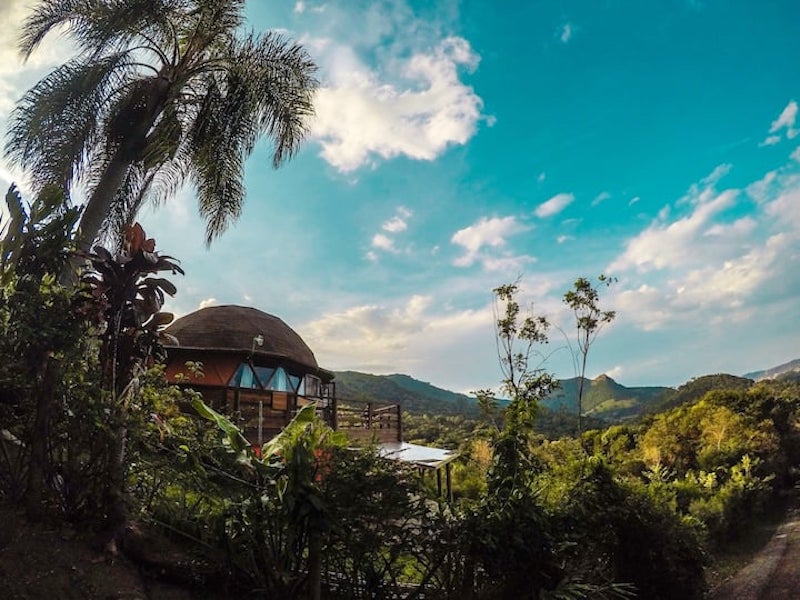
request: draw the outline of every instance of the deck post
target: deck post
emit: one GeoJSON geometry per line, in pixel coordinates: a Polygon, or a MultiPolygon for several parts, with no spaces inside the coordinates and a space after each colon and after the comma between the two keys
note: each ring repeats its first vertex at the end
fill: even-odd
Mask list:
{"type": "Polygon", "coordinates": [[[396,406],[397,416],[397,426],[398,430],[397,435],[397,442],[403,442],[402,414],[401,407],[398,403],[396,406]]]}
{"type": "Polygon", "coordinates": [[[332,410],[331,417],[331,426],[334,431],[338,431],[338,401],[335,394],[330,400],[329,410],[332,410]]]}
{"type": "Polygon", "coordinates": [[[442,480],[441,471],[440,469],[436,469],[437,486],[438,496],[441,497],[442,495],[442,480]]]}
{"type": "Polygon", "coordinates": [[[451,465],[449,462],[445,465],[446,475],[446,480],[447,498],[448,502],[452,504],[453,500],[452,490],[451,471],[451,465]]]}
{"type": "Polygon", "coordinates": [[[373,411],[372,402],[368,402],[367,407],[367,429],[371,431],[372,427],[373,411]]]}

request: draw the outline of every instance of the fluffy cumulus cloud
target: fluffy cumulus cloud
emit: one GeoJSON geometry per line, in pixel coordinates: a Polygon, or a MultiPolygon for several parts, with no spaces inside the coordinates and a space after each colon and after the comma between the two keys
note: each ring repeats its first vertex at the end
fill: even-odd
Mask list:
{"type": "Polygon", "coordinates": [[[800,265],[800,210],[800,179],[791,166],[768,173],[742,190],[732,189],[718,191],[716,186],[729,169],[722,168],[691,188],[688,194],[674,204],[675,212],[688,205],[681,215],[671,216],[674,211],[662,211],[658,218],[643,231],[627,241],[623,252],[606,268],[608,272],[621,277],[625,283],[616,295],[615,302],[619,312],[642,329],[653,330],[677,322],[693,322],[707,326],[728,326],[750,319],[757,310],[766,311],[770,303],[780,303],[800,290],[800,283],[793,274],[800,265]],[[741,203],[755,201],[755,212],[746,216],[732,217],[741,203]]]}
{"type": "Polygon", "coordinates": [[[455,266],[468,267],[479,261],[486,270],[502,270],[513,269],[533,260],[530,256],[514,256],[504,251],[509,237],[528,230],[527,226],[518,222],[516,218],[512,216],[505,217],[480,218],[477,222],[456,232],[451,238],[451,242],[463,249],[463,254],[454,261],[455,266]]]}
{"type": "MultiPolygon", "coordinates": [[[[672,219],[672,210],[662,210],[657,218],[643,231],[627,242],[625,251],[610,264],[609,270],[616,273],[634,269],[642,273],[670,268],[681,268],[693,262],[713,260],[720,251],[727,252],[716,240],[725,230],[734,237],[737,228],[720,228],[718,220],[729,208],[734,206],[740,193],[737,189],[729,189],[718,193],[716,185],[730,170],[729,165],[721,165],[699,183],[692,185],[687,193],[675,203],[676,207],[691,206],[687,215],[672,219]]],[[[740,239],[728,240],[738,244],[740,239]]]]}
{"type": "Polygon", "coordinates": [[[574,201],[574,195],[570,193],[559,193],[537,207],[534,212],[537,217],[544,218],[558,214],[574,201]]]}
{"type": "Polygon", "coordinates": [[[797,136],[799,130],[795,128],[798,111],[798,105],[796,101],[791,100],[776,119],[772,123],[767,136],[760,145],[774,145],[782,141],[784,134],[787,139],[792,139],[797,136]]]}
{"type": "Polygon", "coordinates": [[[317,43],[319,52],[323,53],[326,79],[315,100],[316,117],[312,124],[312,135],[322,146],[321,156],[341,172],[350,172],[365,165],[374,165],[378,159],[389,159],[400,156],[420,160],[434,160],[451,145],[465,144],[474,134],[481,116],[482,100],[471,87],[461,81],[461,72],[476,69],[479,59],[466,39],[451,36],[439,40],[434,46],[417,50],[405,59],[381,56],[382,61],[369,65],[360,58],[355,48],[327,40],[317,43]]]}
{"type": "Polygon", "coordinates": [[[411,372],[416,376],[433,380],[439,385],[448,384],[442,378],[446,369],[443,363],[449,360],[463,361],[462,368],[474,359],[475,351],[459,353],[458,348],[475,348],[479,343],[489,349],[494,348],[485,341],[491,339],[492,313],[489,305],[477,310],[447,311],[440,308],[442,304],[429,295],[413,295],[394,304],[374,304],[354,306],[337,311],[332,311],[298,328],[300,334],[314,350],[321,365],[333,369],[350,369],[376,373],[411,372]]]}

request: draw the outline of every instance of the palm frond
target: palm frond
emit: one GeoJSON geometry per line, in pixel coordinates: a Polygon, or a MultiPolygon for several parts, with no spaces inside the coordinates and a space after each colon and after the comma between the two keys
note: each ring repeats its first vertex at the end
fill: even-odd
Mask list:
{"type": "Polygon", "coordinates": [[[160,41],[170,36],[170,20],[185,2],[181,0],[116,0],[112,2],[105,0],[47,0],[36,5],[24,25],[20,41],[20,49],[26,60],[51,31],[61,26],[65,26],[69,35],[79,46],[83,52],[97,57],[105,51],[116,51],[126,46],[141,33],[148,33],[151,39],[160,41]]]}
{"type": "Polygon", "coordinates": [[[128,53],[119,53],[94,61],[74,60],[54,70],[26,93],[12,112],[5,153],[11,160],[29,169],[34,185],[38,189],[48,183],[56,183],[68,189],[75,179],[80,178],[87,160],[94,154],[97,146],[104,143],[97,137],[110,98],[129,75],[131,65],[128,53]]]}
{"type": "Polygon", "coordinates": [[[257,101],[257,115],[260,132],[264,133],[274,141],[272,164],[276,167],[295,154],[306,134],[309,119],[314,113],[312,100],[318,84],[315,75],[317,68],[305,49],[298,44],[286,40],[280,35],[271,32],[261,36],[250,35],[239,42],[233,50],[230,69],[250,90],[250,97],[257,101]]]}
{"type": "Polygon", "coordinates": [[[214,74],[207,74],[207,91],[189,134],[193,178],[198,194],[199,211],[206,222],[206,239],[207,245],[228,227],[229,222],[239,216],[245,193],[242,180],[244,162],[247,153],[243,147],[251,138],[246,113],[237,106],[237,97],[228,96],[217,83],[214,74]]]}

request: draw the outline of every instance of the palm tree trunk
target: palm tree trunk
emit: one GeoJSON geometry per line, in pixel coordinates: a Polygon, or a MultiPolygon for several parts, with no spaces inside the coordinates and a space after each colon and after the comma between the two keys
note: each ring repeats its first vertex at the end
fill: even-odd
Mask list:
{"type": "Polygon", "coordinates": [[[114,198],[121,187],[133,162],[127,156],[126,148],[122,145],[116,151],[114,156],[101,177],[84,210],[81,218],[77,240],[79,249],[85,251],[90,249],[93,242],[98,236],[105,219],[109,216],[114,198]]]}
{"type": "Polygon", "coordinates": [[[87,251],[98,235],[106,219],[109,215],[116,196],[123,184],[131,166],[141,159],[147,146],[148,136],[166,106],[169,90],[169,83],[164,77],[156,77],[143,86],[132,90],[126,106],[118,117],[124,132],[112,158],[104,171],[87,204],[81,219],[78,235],[78,248],[87,251]]]}

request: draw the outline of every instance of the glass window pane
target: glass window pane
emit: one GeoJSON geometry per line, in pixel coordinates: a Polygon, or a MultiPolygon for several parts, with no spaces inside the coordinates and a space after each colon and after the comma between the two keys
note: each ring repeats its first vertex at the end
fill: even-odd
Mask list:
{"type": "Polygon", "coordinates": [[[259,387],[254,375],[253,371],[249,364],[243,363],[240,368],[242,372],[239,387],[249,389],[254,389],[259,387]]]}
{"type": "Polygon", "coordinates": [[[229,381],[227,386],[234,387],[239,387],[241,381],[243,370],[249,366],[245,363],[241,363],[229,381]]]}
{"type": "Polygon", "coordinates": [[[277,368],[268,385],[268,389],[276,391],[290,391],[288,383],[287,376],[282,367],[277,368]]]}
{"type": "Polygon", "coordinates": [[[301,381],[301,379],[299,376],[288,374],[288,379],[290,387],[290,391],[297,391],[299,385],[301,381]]]}
{"type": "Polygon", "coordinates": [[[264,389],[269,389],[269,381],[275,371],[275,368],[268,367],[256,366],[254,368],[260,382],[264,389]]]}

